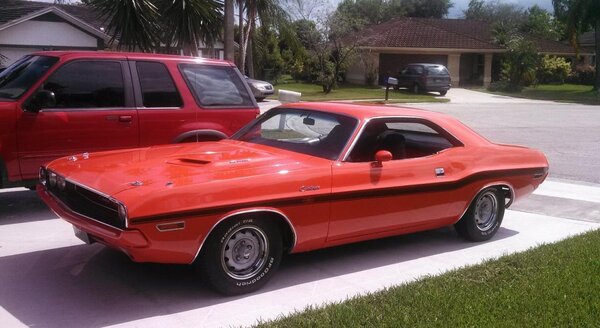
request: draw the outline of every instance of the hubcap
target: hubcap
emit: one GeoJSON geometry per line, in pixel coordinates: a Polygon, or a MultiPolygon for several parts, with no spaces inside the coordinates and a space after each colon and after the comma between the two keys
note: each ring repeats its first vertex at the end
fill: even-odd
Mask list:
{"type": "Polygon", "coordinates": [[[244,226],[235,230],[228,235],[222,250],[222,265],[225,272],[231,277],[238,280],[242,280],[251,277],[261,270],[266,260],[268,252],[268,242],[266,236],[259,228],[252,226],[244,226]]]}
{"type": "Polygon", "coordinates": [[[486,231],[493,227],[496,220],[498,206],[497,201],[495,194],[491,191],[487,191],[478,198],[475,207],[474,217],[478,229],[482,231],[486,231]]]}

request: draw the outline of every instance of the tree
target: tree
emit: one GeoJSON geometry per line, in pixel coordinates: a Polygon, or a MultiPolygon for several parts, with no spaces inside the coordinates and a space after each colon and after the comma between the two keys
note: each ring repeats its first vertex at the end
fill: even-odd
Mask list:
{"type": "Polygon", "coordinates": [[[143,51],[150,51],[154,49],[159,42],[160,35],[159,14],[159,10],[152,1],[146,0],[90,0],[90,5],[99,12],[99,16],[108,22],[106,30],[113,34],[109,43],[114,44],[118,36],[118,41],[117,48],[132,51],[138,48],[143,51]]]}
{"type": "Polygon", "coordinates": [[[247,65],[249,77],[254,77],[253,67],[254,67],[251,55],[247,50],[252,48],[252,37],[257,25],[269,27],[274,27],[278,32],[280,38],[288,39],[291,45],[295,43],[295,36],[291,27],[289,16],[281,6],[278,0],[238,0],[239,35],[239,40],[240,48],[238,60],[238,68],[244,73],[247,65]],[[246,59],[250,62],[246,65],[246,59]]]}
{"type": "Polygon", "coordinates": [[[566,24],[566,31],[572,46],[578,51],[578,36],[584,32],[594,29],[595,33],[595,51],[596,55],[595,76],[595,81],[593,90],[597,92],[600,91],[600,64],[598,59],[600,55],[600,1],[596,0],[553,0],[554,7],[556,16],[566,24]]]}
{"type": "Polygon", "coordinates": [[[331,92],[337,85],[338,81],[341,80],[346,69],[356,52],[357,46],[356,41],[347,37],[352,30],[352,22],[345,17],[339,15],[331,14],[321,27],[321,36],[312,52],[316,59],[317,73],[318,71],[317,81],[321,84],[323,92],[327,94],[331,92]]]}
{"type": "Polygon", "coordinates": [[[515,36],[509,40],[506,46],[508,51],[504,55],[502,66],[502,77],[508,84],[505,91],[517,92],[522,90],[523,87],[530,84],[534,81],[539,64],[540,58],[535,47],[532,42],[520,36],[515,36]]]}
{"type": "Polygon", "coordinates": [[[182,48],[186,54],[197,55],[198,46],[201,41],[210,46],[219,36],[222,25],[222,0],[85,0],[99,12],[99,16],[108,22],[107,29],[112,35],[110,42],[115,43],[118,38],[117,49],[152,51],[163,46],[170,47],[175,45],[182,48]]]}
{"type": "Polygon", "coordinates": [[[397,17],[412,17],[435,18],[441,18],[447,15],[448,11],[452,4],[449,0],[344,0],[339,3],[335,13],[336,16],[342,16],[351,23],[352,29],[357,29],[365,25],[379,24],[397,17]]]}
{"type": "Polygon", "coordinates": [[[536,5],[535,5],[526,10],[526,20],[521,27],[520,30],[528,34],[539,36],[543,38],[549,39],[557,41],[560,40],[564,32],[564,25],[549,12],[547,10],[543,9],[536,5]]]}
{"type": "Polygon", "coordinates": [[[517,28],[524,24],[527,19],[526,11],[518,5],[510,3],[505,3],[498,0],[487,1],[481,0],[470,0],[469,4],[467,9],[463,11],[464,16],[466,19],[479,20],[488,22],[513,28],[517,28]]]}
{"type": "Polygon", "coordinates": [[[230,61],[234,61],[234,55],[235,51],[234,46],[234,0],[225,0],[224,3],[224,51],[224,59],[230,61]]]}
{"type": "Polygon", "coordinates": [[[198,56],[198,47],[201,41],[205,44],[214,44],[220,36],[221,27],[223,26],[222,3],[216,1],[198,0],[165,0],[159,1],[162,19],[162,26],[165,32],[161,39],[165,44],[174,45],[182,49],[184,55],[198,56]]]}

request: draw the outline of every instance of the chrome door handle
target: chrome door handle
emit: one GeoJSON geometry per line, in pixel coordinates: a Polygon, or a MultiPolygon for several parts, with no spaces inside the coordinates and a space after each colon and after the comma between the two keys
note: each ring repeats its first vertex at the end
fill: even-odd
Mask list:
{"type": "Polygon", "coordinates": [[[435,175],[439,177],[443,176],[445,175],[445,171],[444,168],[435,168],[435,175]]]}

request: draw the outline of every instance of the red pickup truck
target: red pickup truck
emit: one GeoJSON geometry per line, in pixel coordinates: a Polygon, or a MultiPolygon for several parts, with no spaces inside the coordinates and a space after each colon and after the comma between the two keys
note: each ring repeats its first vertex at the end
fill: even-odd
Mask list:
{"type": "Polygon", "coordinates": [[[244,78],[233,64],[223,61],[177,56],[133,53],[87,52],[51,52],[36,52],[22,58],[0,73],[0,188],[35,185],[40,165],[56,158],[72,154],[173,143],[222,139],[232,134],[259,114],[258,106],[244,78]]]}

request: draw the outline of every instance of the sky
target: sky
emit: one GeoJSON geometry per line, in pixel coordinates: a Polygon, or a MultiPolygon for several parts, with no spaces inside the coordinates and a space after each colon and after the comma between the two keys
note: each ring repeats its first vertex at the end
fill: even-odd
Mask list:
{"type": "MultiPolygon", "coordinates": [[[[536,4],[542,8],[553,12],[552,5],[552,0],[501,0],[502,2],[518,4],[520,6],[524,8],[528,8],[536,4]]],[[[458,18],[462,17],[462,13],[468,6],[469,0],[450,0],[454,3],[454,7],[450,8],[448,18],[458,18]]],[[[340,2],[340,0],[328,0],[334,8],[336,4],[340,2]]],[[[49,2],[53,2],[53,0],[35,0],[38,1],[49,2]]],[[[71,0],[71,2],[76,2],[76,0],[71,0]]]]}

